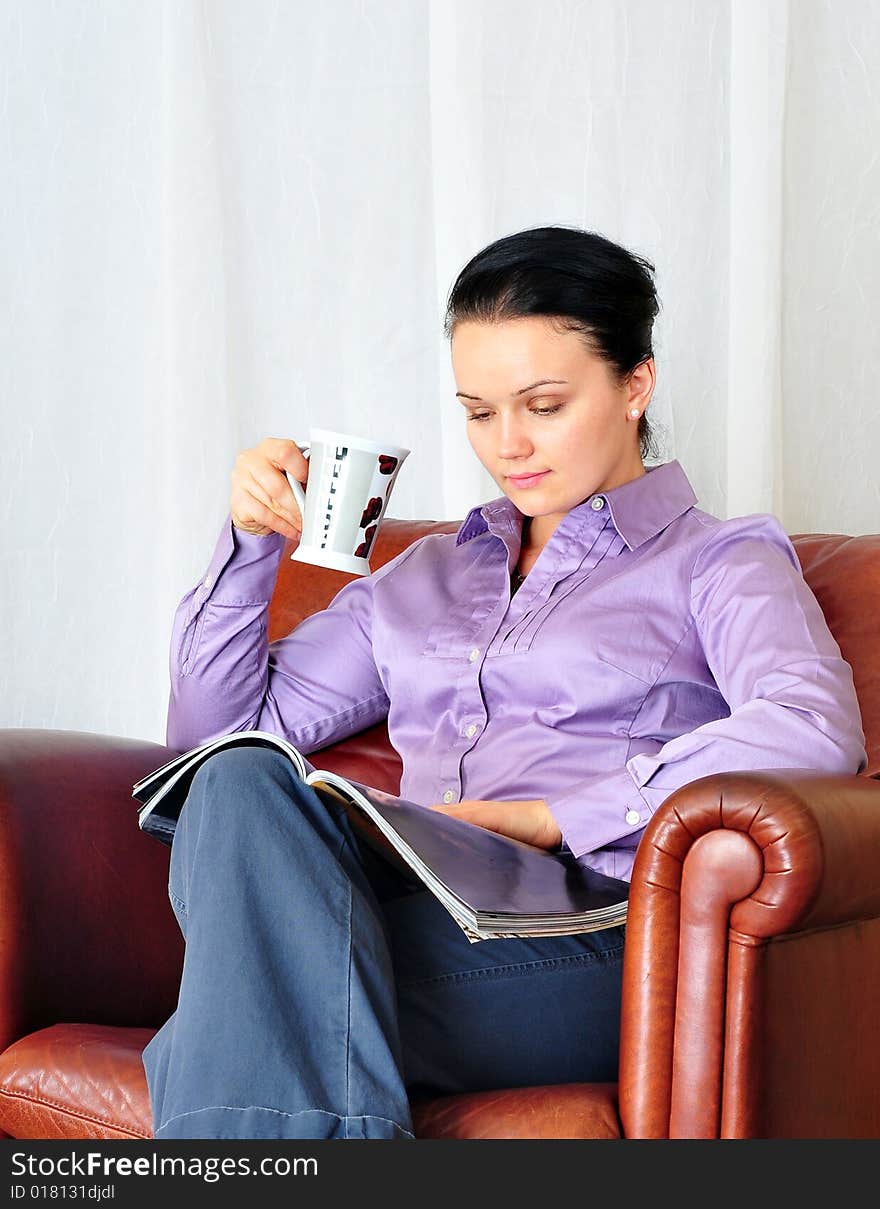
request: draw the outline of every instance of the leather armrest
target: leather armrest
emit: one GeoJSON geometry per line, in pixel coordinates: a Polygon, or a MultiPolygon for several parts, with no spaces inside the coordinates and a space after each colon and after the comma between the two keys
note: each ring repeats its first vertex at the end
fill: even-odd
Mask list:
{"type": "Polygon", "coordinates": [[[156,743],[77,732],[10,728],[0,731],[0,877],[3,909],[0,913],[0,1050],[29,1031],[60,1022],[82,1021],[135,1026],[158,1026],[175,1010],[184,943],[167,896],[169,848],[140,831],[131,786],[137,779],[177,754],[156,743]]]}
{"type": "MultiPolygon", "coordinates": [[[[131,785],[178,753],[154,742],[79,732],[37,729],[0,729],[0,884],[3,894],[0,918],[0,1050],[33,1030],[66,1021],[154,1028],[164,1022],[176,1007],[184,944],[167,896],[169,847],[139,830],[131,785]]],[[[397,792],[401,762],[389,742],[384,722],[311,756],[323,766],[397,792]]]]}
{"type": "MultiPolygon", "coordinates": [[[[875,1054],[876,1001],[880,980],[880,945],[863,943],[866,928],[875,928],[880,910],[880,781],[861,776],[830,776],[799,768],[727,773],[700,778],[670,796],[650,821],[637,853],[630,891],[624,971],[620,1075],[621,1115],[627,1137],[751,1136],[779,1123],[786,1112],[790,1123],[816,1121],[817,1136],[824,1136],[819,1106],[824,1098],[842,1124],[864,1112],[859,1074],[842,1070],[862,1045],[875,1054]],[[835,1104],[831,1083],[843,1077],[849,1087],[850,1105],[835,1104]],[[822,1052],[820,1064],[803,1063],[804,1052],[822,1052]],[[836,967],[838,983],[828,995],[827,979],[836,967]]],[[[878,1058],[852,1064],[874,1083],[878,1058]]]]}

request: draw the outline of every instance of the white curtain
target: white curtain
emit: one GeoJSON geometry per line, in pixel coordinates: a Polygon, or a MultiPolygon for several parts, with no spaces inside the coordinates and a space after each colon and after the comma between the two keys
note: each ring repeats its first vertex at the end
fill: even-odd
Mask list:
{"type": "Polygon", "coordinates": [[[395,487],[394,516],[453,520],[499,492],[468,449],[441,325],[446,294],[463,263],[491,239],[527,226],[561,222],[596,230],[653,260],[663,308],[655,328],[658,384],[650,412],[663,437],[661,457],[681,460],[705,509],[722,516],[773,510],[789,531],[880,532],[880,416],[869,387],[880,365],[874,308],[880,300],[877,138],[880,100],[871,75],[880,50],[880,6],[871,0],[292,0],[0,0],[0,725],[73,729],[162,740],[166,705],[168,640],[175,603],[204,571],[225,513],[234,454],[268,435],[305,439],[310,423],[384,434],[413,449],[395,487]]]}

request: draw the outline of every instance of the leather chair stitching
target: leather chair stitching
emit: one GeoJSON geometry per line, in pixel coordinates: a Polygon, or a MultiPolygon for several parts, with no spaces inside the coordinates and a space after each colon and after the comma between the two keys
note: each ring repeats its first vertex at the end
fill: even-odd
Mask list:
{"type": "Polygon", "coordinates": [[[90,1121],[95,1124],[105,1126],[124,1133],[132,1137],[148,1140],[152,1138],[152,1134],[147,1134],[140,1132],[135,1132],[119,1125],[108,1119],[104,1119],[84,1113],[74,1111],[68,1106],[39,1096],[0,1089],[0,1097],[5,1097],[11,1099],[20,1099],[32,1103],[55,1109],[75,1119],[90,1121]]]}

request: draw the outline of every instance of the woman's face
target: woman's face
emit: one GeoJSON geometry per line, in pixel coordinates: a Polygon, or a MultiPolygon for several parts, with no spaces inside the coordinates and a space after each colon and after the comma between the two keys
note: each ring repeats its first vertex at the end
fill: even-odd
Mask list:
{"type": "Polygon", "coordinates": [[[645,474],[637,437],[638,420],[627,416],[632,407],[644,412],[653,390],[655,375],[653,358],[638,367],[624,386],[618,386],[607,363],[586,349],[582,335],[571,331],[558,332],[545,317],[531,317],[494,323],[464,321],[455,326],[451,340],[453,370],[460,402],[467,410],[467,432],[474,451],[493,479],[524,515],[532,517],[531,543],[544,543],[567,513],[594,493],[608,490],[645,474]],[[539,480],[517,482],[512,476],[541,473],[539,480]]]}

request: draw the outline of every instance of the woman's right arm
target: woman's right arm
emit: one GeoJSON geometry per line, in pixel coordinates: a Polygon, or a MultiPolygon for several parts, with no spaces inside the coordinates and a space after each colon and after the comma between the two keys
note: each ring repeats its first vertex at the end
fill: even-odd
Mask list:
{"type": "Polygon", "coordinates": [[[269,646],[267,636],[268,609],[286,537],[298,538],[302,519],[284,470],[305,483],[308,464],[293,441],[270,439],[238,456],[231,477],[230,511],[204,578],[182,598],[174,617],[170,654],[171,686],[166,741],[170,748],[184,751],[221,734],[255,728],[283,735],[305,752],[372,724],[387,715],[388,703],[373,660],[371,638],[372,585],[370,576],[348,583],[325,611],[305,619],[292,635],[269,646]]]}

